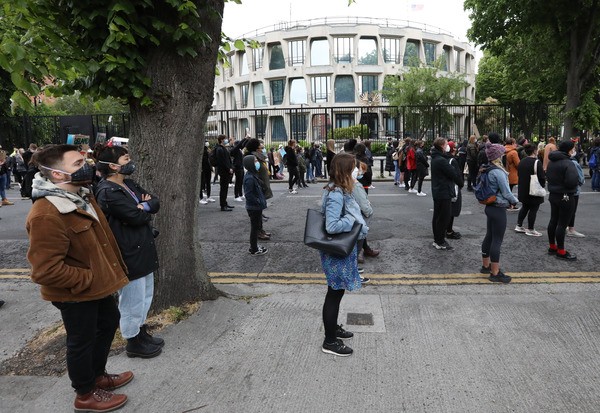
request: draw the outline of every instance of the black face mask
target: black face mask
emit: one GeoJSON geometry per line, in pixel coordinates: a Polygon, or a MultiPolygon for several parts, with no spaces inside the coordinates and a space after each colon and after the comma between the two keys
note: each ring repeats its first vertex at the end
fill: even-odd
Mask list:
{"type": "Polygon", "coordinates": [[[93,179],[95,174],[94,169],[91,165],[85,162],[81,168],[71,174],[71,183],[76,185],[81,184],[86,184],[91,183],[93,179]]]}
{"type": "Polygon", "coordinates": [[[126,164],[121,166],[119,173],[125,175],[129,175],[133,174],[136,168],[135,163],[132,161],[130,161],[126,164]]]}

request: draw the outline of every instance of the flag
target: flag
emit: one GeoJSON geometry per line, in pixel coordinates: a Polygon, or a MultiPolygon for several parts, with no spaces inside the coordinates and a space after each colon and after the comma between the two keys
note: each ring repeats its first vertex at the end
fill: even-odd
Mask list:
{"type": "Polygon", "coordinates": [[[424,5],[422,4],[411,4],[411,11],[415,12],[416,11],[422,11],[424,7],[424,5]]]}

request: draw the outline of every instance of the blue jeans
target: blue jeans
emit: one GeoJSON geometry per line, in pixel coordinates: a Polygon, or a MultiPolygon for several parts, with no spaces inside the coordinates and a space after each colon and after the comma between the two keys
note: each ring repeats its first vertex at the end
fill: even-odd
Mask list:
{"type": "Polygon", "coordinates": [[[6,190],[8,174],[3,174],[1,175],[0,176],[0,200],[2,200],[6,199],[6,190]]]}
{"type": "Polygon", "coordinates": [[[401,172],[400,169],[398,165],[398,161],[394,159],[393,163],[395,168],[395,172],[394,181],[395,182],[399,184],[400,182],[400,176],[401,172]]]}
{"type": "Polygon", "coordinates": [[[308,182],[314,180],[313,166],[311,162],[308,162],[307,167],[307,173],[306,178],[308,182]]]}
{"type": "Polygon", "coordinates": [[[593,190],[600,191],[600,170],[594,170],[593,172],[591,184],[593,190]]]}
{"type": "Polygon", "coordinates": [[[119,290],[119,310],[121,314],[120,323],[120,328],[123,338],[127,339],[135,337],[139,334],[140,327],[146,320],[150,306],[152,302],[154,287],[154,275],[151,273],[146,276],[129,282],[126,286],[119,290]]]}

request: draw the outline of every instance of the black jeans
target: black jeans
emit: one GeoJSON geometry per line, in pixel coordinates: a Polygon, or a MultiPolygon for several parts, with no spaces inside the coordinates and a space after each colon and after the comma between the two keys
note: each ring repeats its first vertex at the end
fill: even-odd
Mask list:
{"type": "Polygon", "coordinates": [[[501,247],[506,229],[507,219],[507,214],[506,209],[507,208],[489,205],[485,207],[485,213],[487,217],[487,227],[486,234],[482,243],[481,251],[483,257],[490,257],[491,262],[495,263],[499,263],[501,247]]]}
{"type": "Polygon", "coordinates": [[[220,190],[219,195],[220,201],[220,205],[223,209],[223,207],[227,206],[227,202],[228,186],[230,182],[231,176],[229,170],[225,170],[223,174],[220,168],[219,172],[220,190]]]}
{"type": "Polygon", "coordinates": [[[340,303],[344,294],[345,290],[335,290],[328,286],[328,290],[325,299],[323,307],[322,314],[325,332],[325,342],[332,343],[336,341],[336,334],[340,303]]]}
{"type": "Polygon", "coordinates": [[[248,215],[250,218],[251,229],[250,234],[250,249],[253,253],[258,250],[258,234],[261,229],[262,231],[262,214],[263,210],[247,210],[248,215]]]}
{"type": "MultiPolygon", "coordinates": [[[[201,192],[207,193],[206,194],[206,198],[210,198],[211,194],[211,172],[212,171],[208,170],[206,171],[202,171],[201,180],[201,192]]],[[[201,194],[201,199],[202,197],[202,193],[201,194]]]]}
{"type": "Polygon", "coordinates": [[[412,187],[410,186],[414,187],[414,181],[416,177],[416,170],[406,170],[404,173],[404,179],[405,189],[407,190],[412,187]]]}
{"type": "Polygon", "coordinates": [[[241,197],[243,194],[242,188],[243,184],[244,170],[243,168],[236,168],[234,171],[235,175],[235,179],[234,194],[235,198],[241,197]]]}
{"type": "Polygon", "coordinates": [[[569,195],[565,201],[562,194],[550,193],[549,198],[551,209],[551,218],[547,228],[549,241],[550,244],[556,244],[559,250],[564,249],[564,242],[566,233],[566,229],[572,217],[575,199],[575,196],[569,195]]]}
{"type": "Polygon", "coordinates": [[[468,177],[467,184],[468,188],[472,188],[476,184],[476,180],[478,173],[477,161],[473,161],[468,161],[468,177]]]}
{"type": "Polygon", "coordinates": [[[67,335],[67,368],[69,377],[76,392],[81,395],[94,390],[96,378],[105,372],[107,359],[116,330],[119,325],[120,314],[115,300],[112,295],[99,300],[67,303],[61,302],[51,303],[60,310],[67,335]]]}
{"type": "Polygon", "coordinates": [[[574,198],[573,205],[573,209],[571,218],[568,226],[572,228],[575,226],[575,218],[578,206],[579,195],[576,195],[572,197],[574,198]]]}
{"type": "Polygon", "coordinates": [[[289,190],[291,191],[293,188],[293,186],[298,184],[299,174],[298,167],[296,166],[288,166],[289,180],[288,179],[289,190]]]}
{"type": "Polygon", "coordinates": [[[538,210],[539,210],[540,204],[532,204],[522,203],[522,206],[519,212],[517,221],[517,225],[522,226],[526,216],[528,219],[528,229],[533,230],[534,228],[538,210]]]}
{"type": "Polygon", "coordinates": [[[434,242],[439,245],[443,244],[445,241],[445,236],[447,227],[452,215],[452,204],[450,199],[441,199],[435,200],[434,198],[434,206],[432,222],[432,226],[434,237],[434,242]]]}

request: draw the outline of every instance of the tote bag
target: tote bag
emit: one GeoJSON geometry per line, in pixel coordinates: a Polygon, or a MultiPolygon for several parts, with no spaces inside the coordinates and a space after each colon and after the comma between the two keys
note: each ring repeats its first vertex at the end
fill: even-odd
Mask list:
{"type": "Polygon", "coordinates": [[[324,252],[331,255],[345,257],[351,253],[357,242],[363,224],[355,222],[350,232],[345,232],[337,234],[328,234],[325,228],[325,215],[320,211],[308,208],[307,212],[304,236],[304,244],[310,247],[324,252]]]}
{"type": "Polygon", "coordinates": [[[530,196],[543,197],[546,195],[546,191],[544,187],[542,187],[539,181],[537,174],[537,165],[539,161],[537,158],[534,164],[534,172],[530,177],[530,183],[529,194],[530,196]]]}

